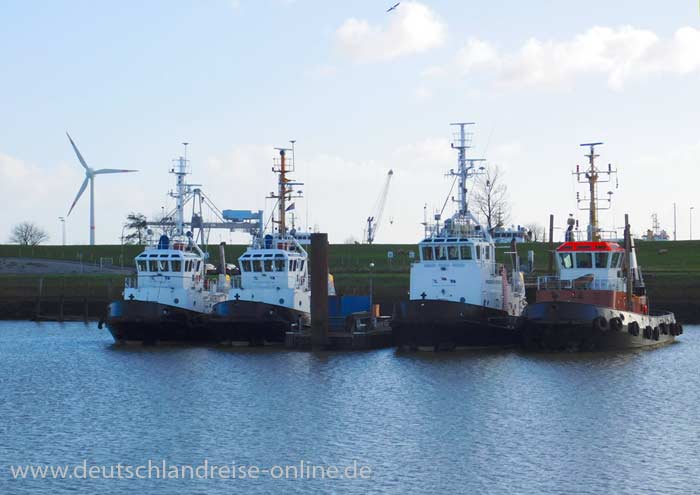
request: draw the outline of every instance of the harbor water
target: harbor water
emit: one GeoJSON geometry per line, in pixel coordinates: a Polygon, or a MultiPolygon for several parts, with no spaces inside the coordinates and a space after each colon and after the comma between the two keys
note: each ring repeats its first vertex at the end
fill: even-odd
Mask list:
{"type": "Polygon", "coordinates": [[[645,493],[684,494],[696,492],[700,471],[700,326],[688,326],[675,344],[653,350],[591,354],[541,354],[512,351],[475,351],[440,353],[404,353],[391,349],[364,352],[312,353],[260,348],[199,347],[129,347],[115,345],[107,331],[77,323],[0,322],[0,493],[160,493],[315,493],[634,494],[645,493]],[[67,479],[17,479],[17,467],[68,466],[67,479]],[[221,471],[210,476],[212,465],[227,465],[240,475],[225,477],[221,471]],[[143,469],[140,477],[117,471],[117,466],[143,469]],[[170,471],[170,478],[154,470],[160,466],[170,471]],[[193,477],[185,467],[201,468],[193,477]],[[320,469],[306,473],[301,464],[320,469]]]}

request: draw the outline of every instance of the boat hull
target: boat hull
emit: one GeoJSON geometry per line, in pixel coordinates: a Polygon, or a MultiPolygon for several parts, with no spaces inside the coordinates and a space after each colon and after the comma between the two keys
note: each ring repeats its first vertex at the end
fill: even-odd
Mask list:
{"type": "Polygon", "coordinates": [[[175,342],[204,343],[216,341],[216,337],[208,326],[209,315],[202,313],[188,310],[155,302],[132,300],[134,301],[115,301],[110,304],[107,316],[104,323],[117,343],[139,343],[154,344],[162,342],[175,342]]]}
{"type": "Polygon", "coordinates": [[[676,335],[682,333],[682,327],[676,324],[674,314],[667,312],[651,315],[598,306],[591,304],[563,301],[528,304],[523,315],[522,327],[523,346],[528,349],[553,351],[570,350],[586,351],[628,349],[657,346],[673,342],[676,335]],[[612,322],[613,318],[619,321],[612,322]]]}
{"type": "Polygon", "coordinates": [[[310,313],[297,310],[283,306],[253,301],[231,300],[219,303],[214,306],[212,317],[209,322],[211,329],[218,335],[224,336],[226,341],[254,344],[284,344],[286,333],[310,325],[310,313]]]}
{"type": "Polygon", "coordinates": [[[518,345],[520,341],[520,332],[517,326],[517,319],[508,316],[506,312],[487,307],[458,302],[435,300],[411,300],[401,306],[396,313],[391,324],[397,346],[402,348],[424,350],[449,350],[458,348],[507,347],[518,345]]]}

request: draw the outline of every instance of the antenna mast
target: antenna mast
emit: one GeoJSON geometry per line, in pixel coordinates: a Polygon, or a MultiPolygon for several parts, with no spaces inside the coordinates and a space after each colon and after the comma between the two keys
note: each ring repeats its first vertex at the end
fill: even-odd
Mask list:
{"type": "Polygon", "coordinates": [[[278,187],[277,194],[271,193],[269,198],[278,200],[277,215],[277,219],[273,219],[273,223],[277,223],[279,233],[282,237],[287,234],[286,219],[287,200],[291,200],[291,195],[293,191],[293,186],[300,185],[304,183],[297,182],[293,182],[287,177],[287,173],[293,173],[295,169],[294,152],[294,147],[296,140],[291,140],[292,148],[275,148],[279,153],[279,159],[274,159],[273,164],[272,171],[279,174],[278,187]],[[287,156],[287,152],[291,152],[292,160],[288,160],[287,156]]]}
{"type": "Polygon", "coordinates": [[[598,210],[603,210],[610,209],[611,203],[612,191],[608,191],[608,198],[598,198],[597,193],[597,184],[602,183],[611,182],[612,175],[617,173],[617,170],[613,170],[610,163],[607,170],[601,170],[595,166],[595,159],[599,157],[595,152],[595,147],[605,143],[600,142],[586,143],[580,144],[581,147],[589,147],[589,154],[583,155],[588,158],[589,162],[588,168],[582,171],[578,165],[573,173],[576,177],[578,183],[587,183],[589,186],[589,196],[581,198],[577,192],[577,205],[580,210],[589,210],[589,221],[587,237],[588,241],[600,241],[600,232],[598,216],[598,210]],[[607,201],[607,204],[601,205],[600,202],[607,201]],[[588,203],[587,207],[582,205],[588,203]]]}
{"type": "Polygon", "coordinates": [[[184,217],[184,203],[188,185],[185,182],[185,178],[188,173],[187,166],[188,162],[187,157],[187,150],[188,142],[183,142],[184,150],[184,155],[173,161],[175,165],[171,171],[176,176],[177,188],[175,192],[171,192],[170,195],[176,199],[176,226],[175,234],[180,236],[184,235],[184,226],[185,222],[184,217]]]}
{"type": "Polygon", "coordinates": [[[473,122],[460,122],[449,124],[460,128],[454,135],[454,140],[451,146],[454,149],[458,150],[458,167],[457,171],[451,169],[447,176],[456,176],[458,179],[458,199],[454,200],[458,203],[458,213],[462,216],[466,215],[468,211],[468,200],[467,179],[479,174],[475,166],[476,162],[482,162],[486,159],[475,159],[466,157],[466,150],[471,148],[471,143],[473,136],[473,132],[468,132],[465,126],[470,126],[476,124],[473,122]]]}

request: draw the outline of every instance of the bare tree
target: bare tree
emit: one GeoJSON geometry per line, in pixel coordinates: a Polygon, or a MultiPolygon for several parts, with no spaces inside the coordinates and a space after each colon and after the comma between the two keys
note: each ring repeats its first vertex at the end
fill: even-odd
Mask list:
{"type": "Polygon", "coordinates": [[[147,222],[146,216],[140,213],[131,212],[131,213],[127,215],[127,220],[124,225],[125,229],[130,232],[129,234],[124,236],[121,243],[128,244],[136,244],[140,245],[143,244],[146,238],[147,222]]]}
{"type": "Polygon", "coordinates": [[[530,240],[533,242],[544,242],[546,239],[546,234],[545,227],[538,223],[534,222],[525,225],[525,227],[528,231],[530,235],[530,240]]]}
{"type": "Polygon", "coordinates": [[[36,246],[48,240],[49,236],[47,232],[33,223],[25,221],[14,226],[11,233],[9,242],[27,246],[36,246]]]}
{"type": "Polygon", "coordinates": [[[498,165],[487,165],[483,174],[478,177],[475,186],[473,200],[477,209],[486,220],[488,230],[492,230],[494,227],[505,225],[508,221],[510,205],[509,204],[507,187],[503,182],[503,173],[498,165]]]}

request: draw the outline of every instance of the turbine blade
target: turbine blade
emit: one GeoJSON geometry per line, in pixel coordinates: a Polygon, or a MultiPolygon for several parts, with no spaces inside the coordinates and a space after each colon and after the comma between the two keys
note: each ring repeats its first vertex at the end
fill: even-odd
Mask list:
{"type": "Polygon", "coordinates": [[[79,190],[73,202],[67,215],[65,216],[69,216],[74,207],[84,191],[88,185],[89,179],[90,178],[86,177],[79,190]]]}
{"type": "Polygon", "coordinates": [[[66,132],[68,138],[80,162],[84,168],[88,171],[90,170],[84,159],[72,139],[70,135],[66,132]]]}
{"type": "Polygon", "coordinates": [[[95,175],[100,174],[123,173],[132,172],[137,172],[138,170],[117,169],[100,169],[93,172],[95,175]]]}

